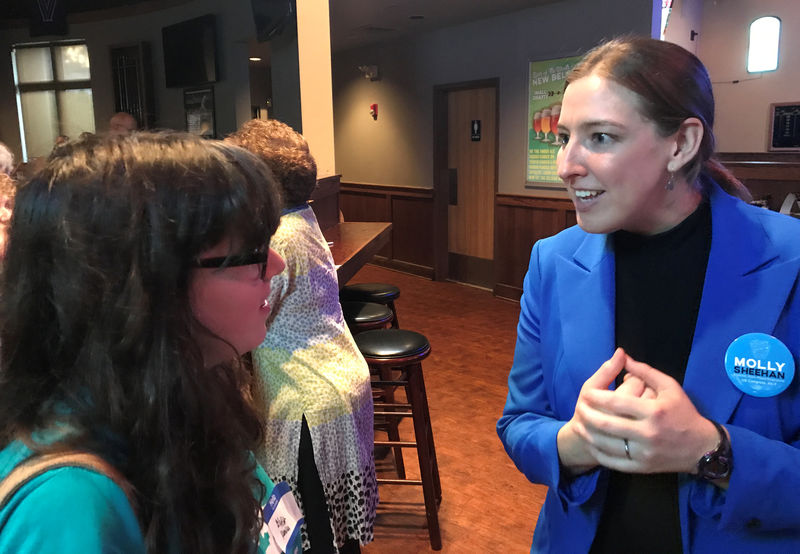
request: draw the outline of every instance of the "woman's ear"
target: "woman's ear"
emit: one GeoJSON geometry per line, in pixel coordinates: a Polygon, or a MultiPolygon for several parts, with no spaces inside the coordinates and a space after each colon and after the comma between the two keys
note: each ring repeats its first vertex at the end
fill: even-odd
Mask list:
{"type": "Polygon", "coordinates": [[[704,134],[704,128],[702,123],[698,118],[690,117],[683,121],[678,129],[673,136],[673,148],[667,168],[671,172],[679,171],[682,168],[694,158],[700,148],[704,134]]]}

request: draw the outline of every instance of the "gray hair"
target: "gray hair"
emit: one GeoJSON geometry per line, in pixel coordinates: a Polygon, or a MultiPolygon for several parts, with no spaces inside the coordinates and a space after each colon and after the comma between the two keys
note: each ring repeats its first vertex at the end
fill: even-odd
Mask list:
{"type": "Polygon", "coordinates": [[[0,173],[11,174],[14,168],[14,158],[13,154],[10,150],[4,143],[0,142],[0,173]]]}

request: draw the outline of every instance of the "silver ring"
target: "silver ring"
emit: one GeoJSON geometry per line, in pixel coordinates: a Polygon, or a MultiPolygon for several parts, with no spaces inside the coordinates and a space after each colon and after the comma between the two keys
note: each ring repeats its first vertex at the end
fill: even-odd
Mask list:
{"type": "Polygon", "coordinates": [[[625,453],[626,457],[630,460],[632,460],[631,454],[630,453],[629,442],[627,438],[623,438],[624,443],[625,453]]]}

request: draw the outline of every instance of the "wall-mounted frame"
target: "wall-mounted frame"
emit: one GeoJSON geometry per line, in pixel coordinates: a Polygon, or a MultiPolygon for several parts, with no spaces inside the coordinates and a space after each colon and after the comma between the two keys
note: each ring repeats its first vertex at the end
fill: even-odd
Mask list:
{"type": "Polygon", "coordinates": [[[526,189],[541,190],[564,190],[563,182],[557,173],[556,157],[559,150],[559,145],[556,139],[557,128],[565,79],[569,72],[580,60],[580,55],[562,58],[529,62],[528,100],[526,154],[526,189]]]}
{"type": "Polygon", "coordinates": [[[791,152],[800,152],[800,102],[789,102],[787,103],[772,103],[770,106],[770,127],[768,151],[791,152]]]}
{"type": "Polygon", "coordinates": [[[216,138],[215,115],[214,92],[212,85],[204,88],[188,89],[184,89],[184,104],[186,123],[186,131],[204,138],[216,138]]]}

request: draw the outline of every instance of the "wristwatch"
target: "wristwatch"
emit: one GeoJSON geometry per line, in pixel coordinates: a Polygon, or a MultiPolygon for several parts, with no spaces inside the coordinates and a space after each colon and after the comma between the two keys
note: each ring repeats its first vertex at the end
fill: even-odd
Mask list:
{"type": "Polygon", "coordinates": [[[728,478],[733,468],[733,458],[731,445],[728,436],[723,427],[719,423],[712,421],[718,432],[720,437],[720,441],[715,449],[708,452],[701,457],[697,464],[697,472],[698,476],[706,480],[711,481],[728,478]]]}

